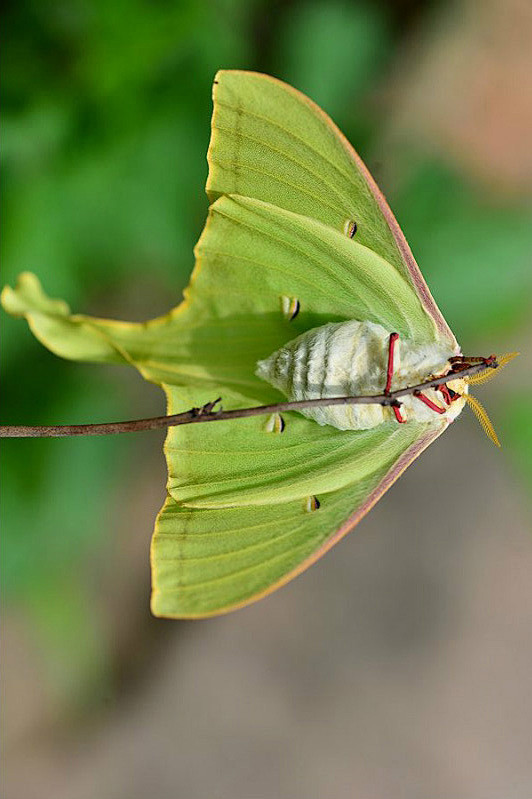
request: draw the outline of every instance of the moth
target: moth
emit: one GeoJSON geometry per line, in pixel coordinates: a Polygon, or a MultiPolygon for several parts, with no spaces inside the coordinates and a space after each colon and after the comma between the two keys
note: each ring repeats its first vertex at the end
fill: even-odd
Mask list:
{"type": "MultiPolygon", "coordinates": [[[[140,325],[71,314],[66,303],[46,297],[34,275],[23,274],[16,289],[5,289],[2,302],[9,312],[26,317],[35,335],[54,352],[66,358],[129,364],[166,391],[169,414],[203,406],[221,395],[225,407],[237,408],[300,399],[385,394],[443,376],[449,378],[441,385],[406,394],[394,401],[361,405],[338,405],[229,421],[169,428],[165,448],[168,470],[167,499],[157,518],[151,548],[153,614],[166,617],[197,618],[230,611],[263,597],[305,570],[355,526],[410,464],[470,405],[493,440],[498,443],[490,421],[468,388],[493,376],[494,369],[469,379],[459,376],[468,363],[430,292],[390,208],[359,156],[325,113],[303,94],[274,78],[252,72],[219,71],[215,78],[207,192],[210,204],[207,222],[195,250],[196,264],[183,302],[167,315],[140,325]]],[[[514,355],[510,355],[476,360],[500,367],[514,355]]]]}

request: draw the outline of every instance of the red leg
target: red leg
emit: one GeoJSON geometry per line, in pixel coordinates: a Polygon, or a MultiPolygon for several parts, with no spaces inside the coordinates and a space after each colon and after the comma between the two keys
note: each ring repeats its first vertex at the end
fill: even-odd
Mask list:
{"type": "Polygon", "coordinates": [[[396,420],[400,423],[405,423],[408,421],[401,415],[400,405],[392,405],[392,407],[396,420]]]}
{"type": "Polygon", "coordinates": [[[446,404],[449,405],[451,404],[452,400],[449,389],[448,389],[447,385],[443,384],[441,384],[438,388],[439,390],[442,394],[444,398],[446,404]]]}
{"type": "Polygon", "coordinates": [[[387,372],[386,383],[384,391],[385,395],[386,394],[390,393],[393,376],[394,364],[394,351],[396,342],[399,338],[399,334],[395,332],[390,334],[389,340],[388,351],[388,357],[387,372]]]}
{"type": "MultiPolygon", "coordinates": [[[[394,365],[394,353],[396,341],[399,339],[399,334],[395,332],[392,332],[389,337],[387,370],[386,373],[386,384],[384,390],[384,395],[389,395],[391,392],[391,385],[393,377],[394,365]]],[[[402,416],[401,410],[401,404],[397,401],[391,405],[393,412],[398,423],[406,423],[407,420],[402,416]]]]}
{"type": "Polygon", "coordinates": [[[445,408],[441,407],[433,402],[427,397],[419,391],[415,391],[414,396],[421,401],[428,407],[435,412],[439,414],[443,414],[446,412],[445,408]]]}

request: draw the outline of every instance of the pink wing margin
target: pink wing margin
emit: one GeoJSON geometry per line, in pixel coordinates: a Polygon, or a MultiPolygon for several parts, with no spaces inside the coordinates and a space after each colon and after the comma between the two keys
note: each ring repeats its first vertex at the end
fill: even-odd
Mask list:
{"type": "Polygon", "coordinates": [[[361,507],[356,510],[333,535],[295,570],[287,577],[286,581],[293,578],[313,564],[320,558],[359,523],[385,493],[396,481],[418,456],[440,436],[449,425],[446,424],[436,430],[432,430],[421,437],[404,452],[381,481],[371,493],[361,507]]]}
{"type": "Polygon", "coordinates": [[[315,103],[303,93],[286,83],[274,77],[257,72],[238,70],[226,70],[235,74],[254,75],[268,81],[278,84],[286,91],[296,96],[298,100],[306,105],[324,122],[341,144],[348,155],[355,163],[357,168],[364,178],[380,209],[392,234],[398,250],[422,304],[426,311],[432,318],[440,335],[448,342],[451,349],[455,354],[459,354],[461,350],[456,339],[435,302],[402,231],[384,196],[363,161],[348,140],[328,115],[315,103]]]}
{"type": "Polygon", "coordinates": [[[418,456],[440,436],[448,426],[448,422],[437,429],[432,429],[410,446],[394,464],[385,476],[370,494],[364,503],[314,552],[295,568],[265,590],[249,597],[242,601],[210,613],[184,616],[181,618],[207,618],[226,614],[253,604],[271,594],[291,581],[315,563],[346,535],[353,530],[364,517],[418,456]]]}

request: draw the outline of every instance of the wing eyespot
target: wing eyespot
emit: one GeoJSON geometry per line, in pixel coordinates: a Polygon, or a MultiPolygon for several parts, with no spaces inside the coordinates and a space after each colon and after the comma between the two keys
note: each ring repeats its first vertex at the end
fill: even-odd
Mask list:
{"type": "Polygon", "coordinates": [[[296,318],[300,311],[301,305],[299,300],[295,297],[290,297],[283,295],[281,298],[281,310],[283,315],[286,320],[291,321],[296,318]]]}
{"type": "Polygon", "coordinates": [[[316,511],[320,508],[321,504],[316,496],[311,496],[306,499],[305,504],[305,508],[306,512],[310,513],[316,511]]]}
{"type": "Polygon", "coordinates": [[[358,230],[358,226],[356,221],[349,219],[345,221],[344,229],[344,233],[349,237],[347,238],[353,239],[356,234],[358,230]]]}
{"type": "Polygon", "coordinates": [[[280,413],[272,413],[268,418],[264,427],[265,427],[266,432],[271,433],[279,434],[285,431],[286,424],[283,417],[280,413]]]}

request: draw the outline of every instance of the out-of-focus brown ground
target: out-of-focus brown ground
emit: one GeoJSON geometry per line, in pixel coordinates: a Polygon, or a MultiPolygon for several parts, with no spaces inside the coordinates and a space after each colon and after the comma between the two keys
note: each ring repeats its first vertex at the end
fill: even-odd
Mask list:
{"type": "Polygon", "coordinates": [[[425,146],[447,157],[476,180],[504,193],[530,195],[532,188],[532,83],[530,76],[532,63],[532,4],[526,0],[464,0],[449,6],[448,14],[437,14],[428,35],[419,37],[416,47],[405,51],[405,56],[392,76],[388,88],[396,108],[395,132],[402,131],[420,138],[425,146]]]}
{"type": "MultiPolygon", "coordinates": [[[[306,574],[265,601],[228,616],[198,623],[168,623],[145,672],[130,692],[126,686],[88,727],[75,726],[66,734],[24,736],[7,744],[6,798],[13,799],[171,798],[288,796],[293,797],[374,797],[498,799],[528,799],[532,786],[532,762],[530,758],[532,645],[532,543],[529,524],[512,471],[470,418],[458,421],[401,479],[356,531],[306,574]]],[[[31,702],[39,702],[39,671],[29,648],[8,628],[7,639],[19,645],[6,664],[7,695],[23,697],[27,688],[31,702]]],[[[9,719],[25,711],[7,706],[9,719]]]]}

